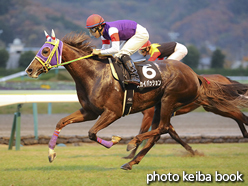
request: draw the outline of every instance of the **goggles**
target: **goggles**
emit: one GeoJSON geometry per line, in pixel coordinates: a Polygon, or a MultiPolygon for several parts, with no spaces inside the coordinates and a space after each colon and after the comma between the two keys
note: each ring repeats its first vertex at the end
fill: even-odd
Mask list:
{"type": "Polygon", "coordinates": [[[97,32],[98,29],[99,31],[98,27],[92,27],[94,28],[89,28],[89,35],[92,36],[92,34],[97,32]]]}
{"type": "Polygon", "coordinates": [[[145,48],[138,51],[140,54],[143,54],[147,52],[147,49],[145,48]]]}
{"type": "Polygon", "coordinates": [[[98,29],[98,27],[92,27],[94,28],[89,28],[89,30],[91,33],[95,33],[98,29]]]}

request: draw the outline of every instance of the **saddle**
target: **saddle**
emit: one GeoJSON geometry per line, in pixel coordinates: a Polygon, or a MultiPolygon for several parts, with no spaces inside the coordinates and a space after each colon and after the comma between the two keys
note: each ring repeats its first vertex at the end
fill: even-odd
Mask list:
{"type": "Polygon", "coordinates": [[[134,62],[136,68],[140,78],[140,84],[141,85],[137,86],[133,84],[125,84],[124,81],[125,79],[129,79],[130,75],[125,67],[121,61],[117,58],[108,58],[113,77],[119,82],[124,92],[123,109],[122,115],[124,116],[129,114],[130,113],[133,102],[133,98],[134,92],[137,92],[144,93],[149,91],[160,86],[162,82],[161,75],[157,67],[153,62],[142,60],[143,61],[134,62]]]}

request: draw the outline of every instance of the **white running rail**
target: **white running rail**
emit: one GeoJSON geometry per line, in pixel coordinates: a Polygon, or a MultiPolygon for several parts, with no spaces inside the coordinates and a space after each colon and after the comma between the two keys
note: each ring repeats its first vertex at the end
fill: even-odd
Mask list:
{"type": "Polygon", "coordinates": [[[9,80],[12,79],[22,76],[27,75],[25,71],[22,71],[8,76],[6,76],[2,78],[0,78],[0,82],[4,82],[9,80]]]}

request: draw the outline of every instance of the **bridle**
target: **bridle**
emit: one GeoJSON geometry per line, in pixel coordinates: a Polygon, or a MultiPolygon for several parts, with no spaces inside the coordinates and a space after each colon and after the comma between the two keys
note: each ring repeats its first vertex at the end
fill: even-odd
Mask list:
{"type": "Polygon", "coordinates": [[[52,38],[51,39],[49,35],[47,38],[47,40],[45,43],[41,48],[35,57],[35,59],[37,59],[39,61],[43,68],[40,70],[42,70],[46,73],[52,68],[57,68],[57,67],[65,65],[82,59],[88,58],[92,56],[92,54],[81,57],[70,61],[64,62],[62,64],[62,54],[63,42],[58,39],[52,38]],[[49,47],[51,51],[48,57],[45,57],[41,54],[44,47],[49,47]],[[54,57],[55,53],[57,55],[54,57]]]}
{"type": "MultiPolygon", "coordinates": [[[[58,47],[59,47],[59,42],[60,42],[57,38],[57,40],[54,41],[56,42],[47,41],[43,46],[46,44],[49,44],[53,46],[52,48],[53,48],[48,57],[45,61],[45,58],[42,56],[38,55],[39,53],[35,56],[35,59],[37,59],[43,67],[43,69],[45,72],[46,73],[52,68],[60,66],[61,64],[59,60],[59,57],[60,57],[61,59],[61,55],[59,56],[58,47]],[[56,51],[56,59],[57,65],[52,65],[50,64],[53,57],[55,53],[56,51]]],[[[41,51],[43,48],[42,46],[41,51]]]]}

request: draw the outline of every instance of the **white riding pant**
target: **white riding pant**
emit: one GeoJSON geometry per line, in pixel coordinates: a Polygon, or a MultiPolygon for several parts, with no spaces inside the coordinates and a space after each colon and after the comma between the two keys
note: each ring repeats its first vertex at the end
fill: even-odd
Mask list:
{"type": "Polygon", "coordinates": [[[140,49],[148,40],[149,38],[149,34],[145,27],[140,26],[142,25],[137,24],[136,33],[128,40],[125,43],[119,52],[114,55],[114,56],[119,58],[124,54],[126,54],[130,56],[140,49]]]}
{"type": "Polygon", "coordinates": [[[175,49],[174,48],[174,53],[173,53],[166,59],[171,59],[180,61],[182,59],[186,56],[188,52],[187,48],[183,45],[179,43],[177,43],[175,49]]]}

